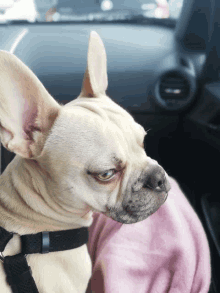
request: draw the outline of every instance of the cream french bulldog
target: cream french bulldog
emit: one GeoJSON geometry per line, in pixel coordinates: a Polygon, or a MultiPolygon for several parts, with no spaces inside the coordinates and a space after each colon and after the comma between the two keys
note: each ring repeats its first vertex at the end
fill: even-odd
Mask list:
{"type": "MultiPolygon", "coordinates": [[[[107,77],[106,54],[102,41],[96,32],[91,32],[89,43],[87,69],[85,73],[82,90],[78,98],[65,105],[61,105],[55,101],[32,71],[15,56],[5,51],[0,51],[0,131],[1,141],[5,148],[17,155],[0,177],[0,226],[16,233],[7,245],[4,252],[4,256],[18,254],[21,248],[19,235],[49,231],[56,231],[91,226],[93,211],[98,211],[117,221],[127,224],[134,223],[145,219],[154,212],[165,202],[170,187],[167,174],[157,162],[146,155],[143,144],[146,133],[142,127],[123,109],[106,96],[106,91],[108,83],[107,77]]],[[[76,249],[45,254],[35,254],[26,256],[28,263],[32,269],[34,279],[40,293],[85,292],[91,275],[91,263],[86,244],[76,249]]],[[[10,293],[11,289],[6,282],[5,273],[0,261],[0,293],[10,293]]]]}

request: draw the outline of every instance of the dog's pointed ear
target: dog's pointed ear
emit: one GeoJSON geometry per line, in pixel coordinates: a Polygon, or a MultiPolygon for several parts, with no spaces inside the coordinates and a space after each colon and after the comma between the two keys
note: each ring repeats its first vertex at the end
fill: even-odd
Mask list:
{"type": "Polygon", "coordinates": [[[25,158],[33,158],[39,156],[43,148],[47,136],[58,114],[61,107],[49,94],[35,74],[19,59],[14,55],[5,51],[0,51],[0,136],[2,144],[9,150],[25,158]]]}
{"type": "Polygon", "coordinates": [[[93,30],[90,34],[88,53],[87,62],[87,68],[84,77],[82,90],[80,96],[87,97],[95,97],[101,94],[105,94],[108,85],[107,70],[107,61],[105,48],[103,43],[99,35],[93,30]]]}

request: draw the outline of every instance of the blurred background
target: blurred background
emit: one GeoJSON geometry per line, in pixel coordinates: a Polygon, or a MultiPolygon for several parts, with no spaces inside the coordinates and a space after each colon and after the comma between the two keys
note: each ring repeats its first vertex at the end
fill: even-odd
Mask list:
{"type": "Polygon", "coordinates": [[[152,18],[163,19],[167,18],[178,19],[182,6],[183,0],[0,0],[0,22],[17,21],[40,22],[78,21],[83,20],[83,21],[92,20],[103,20],[112,21],[120,19],[124,19],[130,15],[140,16],[146,18],[152,18]]]}

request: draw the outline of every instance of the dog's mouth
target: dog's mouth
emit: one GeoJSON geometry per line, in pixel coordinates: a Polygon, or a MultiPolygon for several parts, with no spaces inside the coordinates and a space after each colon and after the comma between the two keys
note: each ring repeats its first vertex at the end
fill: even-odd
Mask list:
{"type": "Polygon", "coordinates": [[[146,204],[139,205],[141,204],[137,205],[128,204],[123,207],[119,208],[108,208],[108,211],[104,214],[107,216],[118,222],[120,222],[124,224],[130,224],[142,221],[146,219],[160,208],[166,200],[168,195],[168,193],[164,193],[161,200],[156,204],[152,204],[144,205],[146,204]]]}
{"type": "Polygon", "coordinates": [[[124,207],[125,212],[131,216],[132,217],[144,216],[145,215],[147,217],[158,210],[163,204],[166,200],[168,196],[168,193],[164,193],[163,198],[163,202],[162,200],[158,206],[147,206],[147,207],[143,205],[144,206],[128,206],[128,205],[124,207]]]}

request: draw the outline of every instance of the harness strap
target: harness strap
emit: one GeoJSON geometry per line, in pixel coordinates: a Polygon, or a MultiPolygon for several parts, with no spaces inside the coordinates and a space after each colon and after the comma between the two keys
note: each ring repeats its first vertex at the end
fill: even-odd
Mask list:
{"type": "Polygon", "coordinates": [[[13,233],[8,232],[8,231],[1,227],[0,228],[0,252],[4,251],[5,247],[9,241],[13,236],[13,233]]]}
{"type": "Polygon", "coordinates": [[[80,229],[66,230],[62,231],[46,232],[42,232],[35,234],[21,235],[22,250],[22,254],[44,253],[51,252],[67,250],[72,249],[79,247],[88,242],[88,228],[78,228],[80,229]]]}
{"type": "Polygon", "coordinates": [[[37,288],[34,280],[32,276],[31,268],[29,267],[26,259],[24,255],[22,253],[12,256],[6,256],[3,263],[5,271],[7,278],[7,282],[11,287],[13,293],[37,293],[39,292],[37,288]]]}
{"type": "MultiPolygon", "coordinates": [[[[79,247],[88,242],[88,228],[83,227],[83,228],[60,231],[50,232],[42,232],[35,234],[22,235],[21,238],[22,250],[19,254],[11,256],[1,257],[0,259],[3,263],[6,275],[7,282],[11,287],[12,293],[39,293],[32,275],[31,269],[28,265],[25,255],[29,254],[40,253],[47,253],[51,252],[68,250],[73,249],[79,247]]],[[[0,226],[0,252],[3,252],[9,240],[13,237],[13,233],[9,232],[0,226]]]]}

